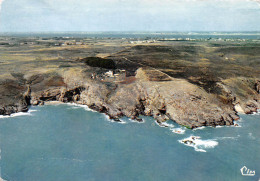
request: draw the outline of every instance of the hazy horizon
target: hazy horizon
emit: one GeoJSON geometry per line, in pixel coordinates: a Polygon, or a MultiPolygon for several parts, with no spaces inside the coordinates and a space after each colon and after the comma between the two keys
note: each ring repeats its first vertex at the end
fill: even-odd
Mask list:
{"type": "Polygon", "coordinates": [[[259,0],[132,0],[131,2],[124,0],[83,0],[79,1],[71,0],[0,0],[0,32],[93,32],[179,32],[251,32],[260,31],[260,25],[259,21],[260,13],[260,9],[259,0]]]}
{"type": "Polygon", "coordinates": [[[154,34],[217,34],[222,33],[231,34],[235,34],[239,33],[243,34],[260,34],[260,31],[30,31],[13,31],[5,32],[1,31],[0,34],[42,34],[55,33],[59,34],[60,33],[91,33],[89,34],[93,33],[97,34],[102,33],[117,33],[130,34],[134,33],[141,34],[145,34],[149,33],[154,34]]]}

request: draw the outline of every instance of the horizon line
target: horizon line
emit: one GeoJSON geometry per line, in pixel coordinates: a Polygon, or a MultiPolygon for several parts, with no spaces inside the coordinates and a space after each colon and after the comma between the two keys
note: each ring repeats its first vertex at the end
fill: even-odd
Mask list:
{"type": "Polygon", "coordinates": [[[37,33],[41,34],[48,33],[260,33],[260,31],[259,30],[249,31],[199,31],[193,30],[195,31],[31,31],[33,32],[25,31],[10,31],[6,32],[4,31],[0,31],[0,34],[16,34],[23,33],[30,34],[37,33]]]}

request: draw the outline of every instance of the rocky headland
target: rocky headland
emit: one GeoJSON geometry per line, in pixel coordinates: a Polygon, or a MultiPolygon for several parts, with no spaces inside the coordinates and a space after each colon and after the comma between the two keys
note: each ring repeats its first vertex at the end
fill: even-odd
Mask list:
{"type": "MultiPolygon", "coordinates": [[[[49,66],[39,70],[39,63],[32,68],[15,71],[5,72],[1,74],[0,85],[0,115],[8,115],[18,112],[26,112],[31,105],[42,105],[49,101],[71,102],[79,104],[86,105],[90,108],[106,114],[112,119],[118,122],[120,117],[125,116],[129,117],[137,121],[143,121],[138,117],[141,115],[151,116],[155,118],[159,124],[167,120],[172,120],[179,124],[189,128],[194,128],[203,126],[234,125],[233,121],[239,119],[238,113],[250,114],[257,111],[260,107],[260,83],[259,70],[255,70],[254,75],[243,74],[237,65],[236,70],[240,75],[227,76],[235,73],[232,68],[229,73],[225,71],[225,76],[213,75],[212,72],[217,71],[209,58],[203,58],[204,65],[197,68],[201,71],[196,70],[195,63],[190,66],[188,61],[185,69],[177,65],[177,68],[169,67],[162,69],[163,65],[157,62],[157,64],[145,60],[139,58],[147,53],[155,55],[154,45],[143,47],[134,46],[110,55],[104,58],[71,58],[69,65],[67,60],[60,61],[58,67],[53,68],[48,62],[40,62],[49,66]],[[136,51],[140,51],[138,55],[136,51]]],[[[165,49],[159,50],[156,49],[156,56],[161,54],[163,63],[166,58],[165,53],[169,53],[165,49]]],[[[190,59],[191,52],[183,50],[185,59],[190,59]]],[[[178,46],[175,55],[181,56],[178,51],[178,46]]],[[[198,52],[193,52],[193,56],[197,56],[198,52]]],[[[35,62],[27,62],[26,66],[35,62]]],[[[165,45],[160,45],[162,49],[166,47],[165,45]]],[[[55,66],[55,61],[50,63],[55,66]]],[[[11,66],[19,66],[17,63],[11,66]]],[[[176,64],[177,61],[172,61],[176,64]]]]}

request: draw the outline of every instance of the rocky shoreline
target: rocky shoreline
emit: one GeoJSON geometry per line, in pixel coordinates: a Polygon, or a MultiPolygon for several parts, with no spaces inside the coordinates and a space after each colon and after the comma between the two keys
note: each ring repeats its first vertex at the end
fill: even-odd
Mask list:
{"type": "Polygon", "coordinates": [[[254,86],[249,88],[252,93],[246,100],[242,100],[227,84],[220,83],[221,88],[225,94],[231,101],[226,104],[213,94],[210,94],[200,87],[189,82],[184,79],[178,79],[170,77],[167,81],[150,80],[147,76],[147,69],[139,68],[136,72],[135,81],[127,84],[109,84],[89,78],[84,72],[79,70],[73,75],[70,69],[66,69],[61,73],[57,73],[26,75],[21,76],[15,80],[5,80],[1,85],[1,90],[2,100],[6,102],[2,102],[0,108],[0,115],[8,115],[18,112],[27,112],[30,105],[42,105],[49,101],[56,101],[86,105],[90,108],[99,112],[107,114],[109,118],[119,122],[119,117],[126,116],[138,121],[143,121],[139,117],[140,115],[151,116],[155,118],[159,124],[169,119],[174,121],[179,124],[191,129],[202,126],[233,125],[233,121],[239,119],[238,113],[243,113],[250,114],[257,111],[260,107],[259,96],[260,80],[255,80],[254,86]]]}
{"type": "Polygon", "coordinates": [[[15,113],[28,111],[30,105],[42,105],[50,101],[56,101],[86,105],[90,108],[99,112],[107,114],[111,118],[118,122],[120,117],[125,116],[141,122],[140,115],[153,116],[161,126],[165,120],[172,120],[179,124],[188,128],[194,128],[204,126],[233,125],[235,120],[239,119],[238,113],[251,114],[257,111],[260,107],[260,71],[259,67],[260,49],[259,42],[252,41],[244,42],[206,42],[198,40],[193,42],[167,41],[142,44],[131,44],[129,40],[104,38],[99,39],[91,38],[87,40],[79,39],[77,41],[87,41],[85,45],[55,46],[52,38],[42,41],[40,37],[32,39],[28,37],[19,38],[15,37],[11,38],[3,37],[1,41],[12,41],[14,46],[0,45],[0,115],[9,115],[15,113]],[[35,43],[20,45],[20,41],[31,41],[35,43]]]}

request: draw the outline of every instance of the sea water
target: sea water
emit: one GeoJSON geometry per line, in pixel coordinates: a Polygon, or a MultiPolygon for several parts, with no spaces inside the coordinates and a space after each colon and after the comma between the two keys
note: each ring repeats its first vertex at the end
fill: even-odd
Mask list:
{"type": "Polygon", "coordinates": [[[21,113],[8,117],[1,116],[0,121],[0,143],[1,155],[0,166],[2,179],[10,181],[105,181],[126,181],[130,180],[153,181],[175,180],[177,181],[226,180],[230,181],[259,180],[260,176],[260,115],[241,115],[241,120],[237,122],[240,126],[210,128],[212,127],[189,130],[171,122],[168,122],[161,126],[157,125],[154,119],[149,117],[144,117],[145,123],[139,123],[123,117],[121,123],[111,121],[103,114],[91,111],[87,107],[74,105],[63,104],[61,105],[49,105],[31,108],[29,113],[21,113]],[[196,141],[196,145],[186,145],[181,141],[192,136],[199,137],[196,141]],[[255,172],[255,176],[243,176],[240,169],[245,166],[255,172]]]}
{"type": "Polygon", "coordinates": [[[141,39],[145,39],[150,38],[154,39],[175,38],[180,38],[184,39],[188,38],[195,39],[207,39],[211,38],[220,39],[218,38],[225,39],[244,39],[251,40],[255,39],[259,40],[260,38],[260,32],[60,32],[52,33],[54,32],[38,33],[1,33],[0,31],[0,36],[4,36],[27,37],[37,37],[50,38],[54,37],[79,38],[113,38],[122,38],[141,39]]]}

